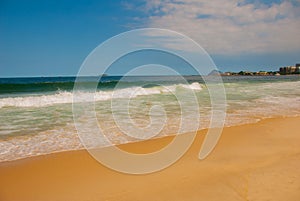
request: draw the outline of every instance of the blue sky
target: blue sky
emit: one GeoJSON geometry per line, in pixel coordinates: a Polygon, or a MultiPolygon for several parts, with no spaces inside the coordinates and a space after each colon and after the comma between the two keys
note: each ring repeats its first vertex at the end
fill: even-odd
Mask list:
{"type": "Polygon", "coordinates": [[[266,0],[244,1],[239,0],[195,1],[191,0],[181,1],[164,0],[136,1],[102,1],[80,0],[76,1],[64,0],[41,1],[37,0],[1,0],[0,5],[0,77],[76,75],[80,66],[88,54],[101,43],[113,36],[137,28],[155,27],[170,29],[184,34],[192,38],[207,50],[220,70],[225,71],[254,70],[275,70],[282,65],[293,65],[300,60],[300,42],[297,34],[300,26],[299,1],[270,1],[266,0]]]}

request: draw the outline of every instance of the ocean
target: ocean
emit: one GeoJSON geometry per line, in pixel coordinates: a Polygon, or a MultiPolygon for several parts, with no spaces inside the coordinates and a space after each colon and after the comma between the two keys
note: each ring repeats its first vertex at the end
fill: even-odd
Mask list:
{"type": "MultiPolygon", "coordinates": [[[[63,151],[83,149],[83,145],[81,144],[74,124],[72,108],[73,96],[73,88],[76,77],[35,77],[31,78],[0,78],[0,161],[9,161],[27,157],[63,151]]],[[[137,126],[144,128],[152,121],[149,112],[153,106],[158,105],[163,108],[167,117],[165,127],[158,132],[157,137],[175,134],[180,124],[180,105],[173,93],[185,94],[187,90],[192,90],[197,97],[200,114],[200,129],[209,128],[211,107],[209,93],[203,79],[199,76],[185,76],[186,83],[174,76],[139,76],[121,78],[121,76],[103,76],[99,82],[97,77],[85,77],[81,79],[85,87],[81,90],[82,95],[91,96],[90,87],[98,81],[96,91],[93,95],[95,102],[95,108],[97,119],[103,131],[113,144],[120,144],[140,140],[130,136],[124,135],[114,120],[114,112],[124,120],[124,124],[128,123],[126,117],[130,112],[130,120],[137,126]],[[131,99],[126,111],[121,104],[112,109],[112,102],[114,100],[131,99]],[[121,81],[122,86],[114,90],[121,81]],[[132,91],[136,92],[132,97],[132,91]]],[[[258,122],[266,118],[300,116],[300,75],[289,75],[287,76],[222,76],[226,93],[226,114],[225,127],[258,122]]],[[[193,117],[185,116],[189,121],[191,125],[196,121],[193,117]]],[[[160,116],[162,112],[155,113],[150,114],[160,116]]],[[[191,111],[196,105],[190,105],[191,111]]],[[[109,146],[105,142],[100,146],[109,146]]]]}

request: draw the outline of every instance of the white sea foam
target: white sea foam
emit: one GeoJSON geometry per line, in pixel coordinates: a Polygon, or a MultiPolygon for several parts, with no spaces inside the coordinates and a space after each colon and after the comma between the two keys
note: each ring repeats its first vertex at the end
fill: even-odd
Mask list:
{"type": "MultiPolygon", "coordinates": [[[[228,99],[227,101],[228,109],[225,126],[231,126],[249,123],[254,123],[266,118],[282,116],[300,116],[300,81],[294,82],[258,83],[243,83],[225,84],[226,90],[228,94],[228,99]]],[[[45,131],[35,132],[35,135],[27,136],[17,136],[4,140],[0,140],[0,161],[17,160],[15,159],[68,150],[81,149],[83,148],[78,137],[73,123],[69,121],[68,125],[52,127],[45,131]]],[[[115,98],[128,98],[158,94],[171,93],[177,90],[182,91],[183,89],[198,90],[198,91],[203,89],[202,85],[198,83],[193,83],[189,85],[182,85],[184,84],[165,86],[157,86],[149,88],[135,87],[120,89],[114,91],[99,91],[94,94],[81,93],[82,97],[91,96],[97,101],[108,100],[115,98]]],[[[10,106],[19,107],[42,107],[62,103],[71,103],[73,99],[71,92],[61,92],[51,95],[21,97],[0,99],[0,107],[10,106]]],[[[108,136],[115,144],[122,144],[132,140],[119,134],[116,136],[112,135],[117,133],[115,125],[111,122],[109,116],[104,116],[105,122],[101,122],[107,130],[108,136]]],[[[201,112],[201,128],[208,128],[210,121],[210,106],[200,102],[201,112]]],[[[179,115],[172,115],[170,121],[171,123],[165,131],[164,135],[173,134],[179,124],[177,122],[179,115]]],[[[15,125],[6,126],[4,123],[1,131],[0,129],[0,134],[6,135],[14,131],[15,125]]],[[[165,100],[170,104],[169,107],[172,107],[173,100],[165,100]]],[[[192,124],[195,120],[191,118],[189,121],[192,124]]],[[[101,146],[107,146],[104,142],[101,146]]],[[[139,107],[135,108],[140,111],[139,107]]],[[[30,115],[29,118],[34,118],[30,115]]]]}
{"type": "Polygon", "coordinates": [[[202,88],[199,83],[196,82],[188,85],[181,84],[179,85],[162,86],[152,87],[153,88],[134,87],[119,89],[108,91],[98,91],[94,93],[82,92],[76,92],[79,97],[76,97],[76,99],[73,99],[73,93],[64,91],[49,95],[40,95],[19,97],[15,97],[1,98],[0,101],[0,108],[7,107],[41,107],[50,106],[56,104],[62,104],[71,103],[75,100],[76,101],[80,101],[91,100],[91,96],[94,101],[101,101],[110,100],[114,98],[133,98],[139,96],[143,96],[150,95],[167,93],[174,92],[176,88],[180,86],[187,89],[196,90],[201,90],[202,88]]]}
{"type": "Polygon", "coordinates": [[[186,88],[194,90],[199,90],[197,91],[202,90],[202,86],[197,82],[195,82],[189,85],[180,85],[184,88],[186,88]]]}
{"type": "Polygon", "coordinates": [[[63,127],[51,130],[45,131],[33,136],[19,136],[12,138],[8,140],[0,141],[0,161],[10,161],[23,158],[51,153],[64,151],[69,150],[78,150],[83,148],[77,135],[74,126],[63,127]]]}

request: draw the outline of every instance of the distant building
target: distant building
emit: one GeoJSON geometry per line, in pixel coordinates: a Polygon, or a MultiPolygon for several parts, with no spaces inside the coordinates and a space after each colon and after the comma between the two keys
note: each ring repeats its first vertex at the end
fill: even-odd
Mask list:
{"type": "Polygon", "coordinates": [[[300,63],[298,63],[295,65],[296,69],[296,73],[300,73],[300,63]]]}
{"type": "Polygon", "coordinates": [[[264,71],[260,71],[255,74],[259,75],[268,75],[268,72],[264,71]]]}
{"type": "Polygon", "coordinates": [[[230,72],[226,72],[220,75],[226,76],[229,76],[233,74],[230,72]]]}
{"type": "Polygon", "coordinates": [[[279,73],[282,74],[295,74],[300,73],[300,64],[296,64],[296,66],[292,66],[282,67],[279,69],[279,73]]]}

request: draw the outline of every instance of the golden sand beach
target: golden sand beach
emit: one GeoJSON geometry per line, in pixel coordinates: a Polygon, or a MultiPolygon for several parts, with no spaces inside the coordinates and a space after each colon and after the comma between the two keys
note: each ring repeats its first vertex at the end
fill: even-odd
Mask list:
{"type": "MultiPolygon", "coordinates": [[[[214,201],[224,200],[233,201],[247,200],[252,201],[268,200],[277,201],[300,201],[300,135],[299,128],[300,116],[292,118],[279,118],[263,120],[259,123],[225,128],[219,143],[211,154],[204,160],[199,160],[197,156],[207,130],[199,131],[195,141],[186,154],[177,162],[171,166],[159,172],[145,175],[132,175],[116,172],[105,167],[92,158],[86,150],[63,152],[0,163],[0,201],[100,201],[104,200],[117,201],[161,200],[214,201]]],[[[128,144],[119,146],[125,150],[138,153],[149,152],[164,146],[173,138],[171,137],[163,138],[128,144]]]]}

